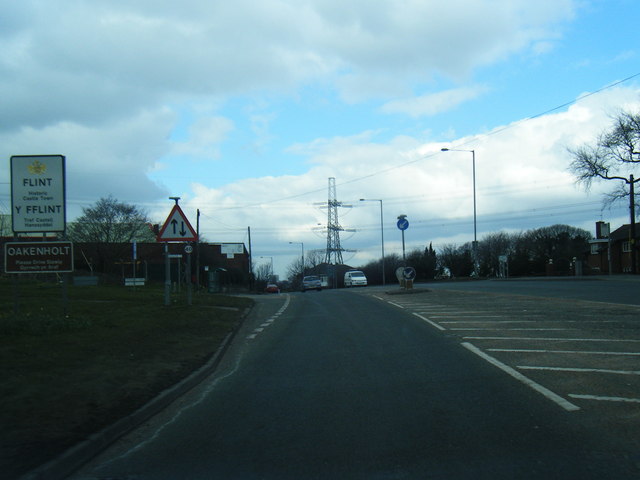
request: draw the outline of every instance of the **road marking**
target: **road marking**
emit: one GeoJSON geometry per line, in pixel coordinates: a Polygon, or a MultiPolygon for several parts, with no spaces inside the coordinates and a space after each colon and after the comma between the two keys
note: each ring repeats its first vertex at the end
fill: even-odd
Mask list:
{"type": "MultiPolygon", "coordinates": [[[[544,320],[540,321],[534,320],[504,320],[496,321],[488,320],[481,323],[511,324],[512,323],[520,324],[535,323],[556,323],[560,322],[564,324],[565,323],[578,323],[582,324],[587,323],[596,323],[600,324],[605,323],[619,323],[619,321],[607,321],[587,320],[583,321],[561,320],[544,320]]],[[[470,317],[470,320],[465,320],[445,321],[439,322],[442,323],[448,324],[463,323],[473,323],[472,319],[476,317],[470,317]]],[[[533,315],[526,315],[529,317],[535,316],[533,315]]]]}
{"type": "Polygon", "coordinates": [[[640,375],[640,371],[628,370],[597,369],[592,368],[562,367],[529,366],[517,366],[518,369],[527,370],[536,370],[551,371],[566,372],[589,373],[607,373],[611,374],[632,375],[640,375]]]}
{"type": "Polygon", "coordinates": [[[616,339],[572,338],[555,338],[533,337],[473,337],[469,336],[467,337],[463,337],[464,339],[473,340],[515,340],[538,341],[568,341],[591,342],[640,342],[640,339],[616,339]]]}
{"type": "Polygon", "coordinates": [[[428,323],[439,330],[444,331],[447,329],[445,328],[440,325],[421,315],[417,313],[413,313],[413,315],[417,316],[419,318],[428,323]]]}
{"type": "Polygon", "coordinates": [[[570,397],[578,399],[590,400],[603,401],[619,402],[634,403],[640,403],[640,398],[615,397],[601,396],[589,395],[569,394],[570,397]]]}
{"type": "Polygon", "coordinates": [[[265,328],[271,325],[277,318],[283,314],[288,307],[290,302],[290,295],[286,293],[285,302],[281,308],[268,319],[263,323],[261,324],[259,328],[254,329],[252,334],[247,335],[245,338],[251,340],[255,339],[259,333],[263,332],[265,328]]]}
{"type": "Polygon", "coordinates": [[[575,411],[580,410],[580,407],[570,402],[543,386],[537,383],[491,356],[487,354],[472,344],[467,342],[463,342],[462,345],[463,346],[483,359],[493,365],[497,367],[517,380],[523,383],[557,404],[567,411],[575,411]]]}
{"type": "Polygon", "coordinates": [[[489,348],[488,351],[496,352],[519,353],[547,353],[570,354],[602,355],[610,355],[633,356],[640,356],[640,352],[619,352],[591,351],[581,351],[559,350],[531,349],[509,349],[493,348],[489,348]]]}
{"type": "Polygon", "coordinates": [[[466,312],[454,312],[450,313],[448,312],[444,312],[437,315],[432,315],[432,318],[444,318],[459,317],[463,317],[471,319],[490,318],[507,318],[503,315],[482,315],[470,314],[466,312]]]}
{"type": "Polygon", "coordinates": [[[574,330],[576,329],[564,328],[511,328],[489,327],[469,327],[465,328],[460,327],[456,328],[450,328],[450,330],[459,331],[471,330],[490,331],[563,331],[574,330]]]}
{"type": "MultiPolygon", "coordinates": [[[[480,323],[487,323],[504,324],[515,323],[519,324],[528,323],[541,323],[533,320],[522,320],[518,321],[512,320],[505,320],[503,321],[484,321],[480,323]]],[[[439,323],[448,324],[475,323],[471,320],[458,320],[456,321],[443,321],[439,323]]]]}
{"type": "Polygon", "coordinates": [[[397,303],[396,303],[389,301],[387,302],[392,305],[393,305],[402,309],[405,309],[405,307],[397,303]]]}

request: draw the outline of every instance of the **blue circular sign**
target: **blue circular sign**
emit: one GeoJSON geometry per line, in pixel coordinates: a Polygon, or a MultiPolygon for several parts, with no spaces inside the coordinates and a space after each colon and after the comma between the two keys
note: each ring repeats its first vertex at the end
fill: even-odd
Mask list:
{"type": "Polygon", "coordinates": [[[406,230],[409,226],[409,221],[405,218],[403,218],[398,220],[397,225],[398,229],[402,230],[406,230]]]}
{"type": "Polygon", "coordinates": [[[405,280],[413,280],[416,276],[416,272],[414,268],[410,267],[404,267],[403,272],[403,276],[405,280]]]}

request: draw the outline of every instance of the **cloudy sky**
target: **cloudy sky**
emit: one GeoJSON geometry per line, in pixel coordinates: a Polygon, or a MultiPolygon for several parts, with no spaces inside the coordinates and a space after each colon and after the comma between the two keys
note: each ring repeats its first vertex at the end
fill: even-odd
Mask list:
{"type": "Polygon", "coordinates": [[[0,172],[0,212],[10,212],[9,159],[10,155],[63,154],[67,159],[67,218],[71,220],[104,195],[142,206],[160,224],[173,206],[168,196],[181,196],[180,205],[193,223],[200,208],[202,235],[210,242],[246,242],[250,226],[255,263],[272,262],[281,275],[301,251],[326,247],[328,179],[334,177],[338,201],[350,206],[339,209],[340,224],[346,229],[341,238],[346,263],[361,265],[380,255],[380,202],[359,202],[360,198],[383,200],[385,252],[402,254],[396,217],[404,213],[411,223],[406,233],[407,249],[471,241],[473,236],[472,153],[439,151],[443,148],[475,150],[478,238],[496,231],[519,231],[563,222],[592,231],[595,220],[611,221],[613,229],[628,220],[626,206],[602,210],[602,194],[614,185],[595,183],[589,193],[575,184],[570,172],[568,148],[593,141],[620,109],[640,110],[640,38],[637,27],[640,5],[636,0],[328,0],[184,0],[180,2],[160,0],[24,0],[0,4],[0,147],[7,165],[0,172]]]}

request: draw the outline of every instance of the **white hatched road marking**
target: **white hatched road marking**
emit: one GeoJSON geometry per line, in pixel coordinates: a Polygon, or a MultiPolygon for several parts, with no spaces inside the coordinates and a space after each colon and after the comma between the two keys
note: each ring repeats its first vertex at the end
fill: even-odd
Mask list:
{"type": "MultiPolygon", "coordinates": [[[[534,331],[575,331],[575,328],[561,328],[557,327],[541,328],[502,328],[503,325],[541,323],[535,320],[507,320],[512,315],[524,314],[521,312],[515,312],[504,315],[490,315],[486,312],[449,310],[450,307],[444,306],[392,302],[385,300],[390,304],[402,309],[414,310],[413,315],[421,319],[441,331],[534,331]],[[458,317],[458,320],[433,321],[437,319],[449,319],[458,317]],[[456,328],[444,327],[443,325],[460,325],[456,328]]],[[[568,411],[580,410],[581,408],[543,386],[523,375],[515,369],[499,361],[469,342],[461,342],[464,347],[516,379],[522,382],[568,411]]],[[[485,340],[510,341],[514,340],[559,342],[563,341],[580,342],[624,342],[639,343],[639,339],[568,338],[512,337],[490,336],[464,336],[463,340],[485,340]]],[[[590,368],[539,366],[520,365],[516,367],[521,370],[622,375],[640,375],[639,370],[621,370],[590,368]]],[[[585,351],[577,350],[519,349],[492,348],[485,351],[515,353],[541,353],[616,356],[640,356],[640,352],[585,351]]],[[[620,397],[577,394],[568,394],[569,397],[581,400],[632,403],[640,403],[640,399],[620,397]]],[[[614,320],[582,320],[562,320],[562,324],[571,323],[618,323],[614,320]]],[[[529,317],[545,317],[538,314],[523,313],[529,317]]],[[[549,319],[542,320],[542,324],[557,321],[549,319]]],[[[375,297],[384,301],[382,297],[375,297]]]]}
{"type": "Polygon", "coordinates": [[[615,402],[636,403],[640,403],[640,398],[617,397],[603,396],[589,395],[573,394],[569,394],[570,397],[578,399],[589,400],[604,401],[615,402]]]}
{"type": "Polygon", "coordinates": [[[540,393],[563,408],[568,411],[576,411],[581,409],[577,405],[573,404],[545,387],[532,380],[518,372],[514,369],[487,354],[472,344],[464,341],[461,345],[480,357],[531,388],[540,393]]]}
{"type": "Polygon", "coordinates": [[[482,331],[565,331],[576,330],[569,328],[511,328],[489,327],[460,327],[456,328],[450,328],[450,330],[455,331],[467,331],[471,330],[482,331]]]}
{"type": "Polygon", "coordinates": [[[609,374],[632,375],[640,375],[640,371],[630,370],[621,370],[603,369],[589,368],[567,367],[559,367],[537,366],[517,366],[518,369],[527,370],[555,371],[562,372],[589,373],[604,373],[609,374]]]}
{"type": "Polygon", "coordinates": [[[403,305],[389,301],[388,303],[402,309],[406,309],[405,308],[403,305]]]}
{"type": "Polygon", "coordinates": [[[489,348],[488,351],[496,352],[519,353],[546,353],[569,354],[601,355],[609,355],[632,356],[640,356],[640,352],[625,352],[603,351],[587,351],[565,350],[557,350],[535,349],[511,349],[493,348],[489,348]]]}
{"type": "Polygon", "coordinates": [[[431,321],[430,319],[423,316],[417,313],[413,313],[413,315],[419,318],[428,323],[437,329],[443,331],[447,330],[445,329],[447,328],[443,327],[435,322],[431,321]]]}
{"type": "Polygon", "coordinates": [[[640,339],[616,339],[584,338],[555,338],[533,337],[495,337],[473,336],[467,336],[463,339],[472,340],[515,340],[538,341],[564,341],[587,342],[634,342],[632,343],[640,342],[640,339]]]}

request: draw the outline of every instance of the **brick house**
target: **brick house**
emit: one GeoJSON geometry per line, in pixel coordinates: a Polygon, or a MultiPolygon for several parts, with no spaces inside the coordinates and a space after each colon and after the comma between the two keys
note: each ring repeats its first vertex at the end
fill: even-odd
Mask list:
{"type": "MultiPolygon", "coordinates": [[[[596,222],[596,237],[590,241],[590,251],[587,257],[587,263],[593,273],[611,273],[615,274],[626,273],[631,273],[632,269],[632,248],[640,243],[640,225],[636,226],[635,231],[635,242],[631,238],[631,226],[626,224],[611,232],[609,230],[609,225],[604,222],[596,222]]],[[[636,248],[636,271],[640,271],[638,261],[640,256],[636,248]]]]}

